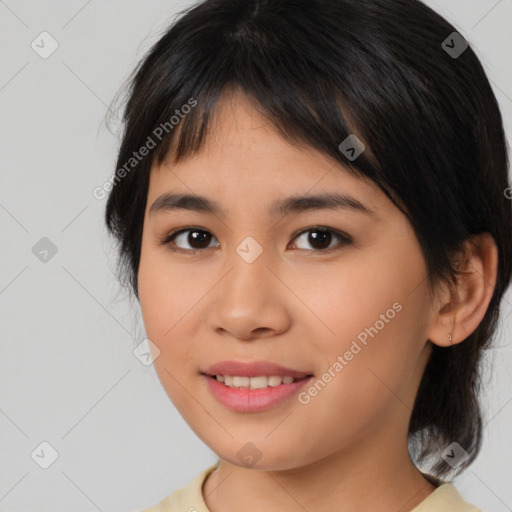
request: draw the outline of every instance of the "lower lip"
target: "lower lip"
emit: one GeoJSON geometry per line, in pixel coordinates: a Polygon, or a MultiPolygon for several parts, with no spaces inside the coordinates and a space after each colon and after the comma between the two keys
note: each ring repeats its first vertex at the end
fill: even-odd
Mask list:
{"type": "Polygon", "coordinates": [[[203,374],[203,376],[207,381],[210,390],[214,397],[223,405],[237,412],[256,412],[271,409],[297,393],[302,387],[312,379],[311,377],[296,381],[290,384],[282,384],[278,386],[271,386],[260,389],[238,388],[231,388],[211,377],[203,374]]]}

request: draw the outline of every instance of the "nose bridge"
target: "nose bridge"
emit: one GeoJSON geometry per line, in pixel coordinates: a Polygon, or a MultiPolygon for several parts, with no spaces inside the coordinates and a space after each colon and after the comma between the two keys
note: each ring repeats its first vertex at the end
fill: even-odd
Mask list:
{"type": "Polygon", "coordinates": [[[226,280],[230,293],[234,293],[239,304],[244,303],[245,294],[251,294],[256,301],[255,294],[266,290],[261,288],[268,288],[268,282],[269,278],[275,279],[267,267],[270,262],[269,260],[270,252],[269,248],[264,248],[263,243],[258,242],[254,235],[246,235],[233,249],[227,258],[226,264],[230,270],[226,280]]]}
{"type": "Polygon", "coordinates": [[[264,248],[263,244],[257,241],[255,235],[246,235],[232,250],[225,260],[224,278],[219,284],[217,290],[213,308],[210,312],[209,324],[211,329],[230,332],[232,336],[241,339],[248,339],[257,332],[278,331],[285,329],[289,319],[285,305],[281,299],[279,283],[276,277],[269,267],[272,267],[271,258],[271,250],[264,248]]]}

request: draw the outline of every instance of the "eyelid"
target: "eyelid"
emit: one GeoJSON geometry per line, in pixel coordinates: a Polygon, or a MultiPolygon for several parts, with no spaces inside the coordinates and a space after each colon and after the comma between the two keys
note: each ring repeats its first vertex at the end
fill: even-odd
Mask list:
{"type": "Polygon", "coordinates": [[[324,225],[312,225],[298,230],[291,235],[292,240],[296,238],[300,235],[308,232],[317,230],[320,231],[332,232],[333,233],[347,243],[351,243],[353,240],[351,236],[344,232],[334,228],[324,225]]]}
{"type": "MultiPolygon", "coordinates": [[[[158,238],[159,245],[171,245],[171,240],[175,237],[184,232],[196,230],[199,231],[203,231],[211,234],[209,230],[200,226],[196,226],[192,225],[193,226],[188,226],[176,229],[158,238]]],[[[205,249],[188,249],[174,248],[173,246],[172,250],[186,252],[199,252],[205,249]]]]}
{"type": "MultiPolygon", "coordinates": [[[[211,234],[215,239],[216,237],[209,230],[200,226],[186,226],[172,231],[158,238],[159,245],[168,245],[173,252],[192,253],[200,253],[211,247],[200,249],[183,249],[178,247],[172,246],[171,242],[173,238],[184,232],[197,230],[211,234]]],[[[337,229],[324,225],[312,225],[299,229],[291,235],[291,240],[295,240],[298,236],[311,231],[323,231],[332,233],[340,239],[342,243],[342,246],[353,244],[353,238],[349,235],[337,229]]],[[[312,250],[300,249],[307,252],[320,254],[323,253],[327,253],[339,249],[339,244],[327,249],[310,249],[312,250]]]]}

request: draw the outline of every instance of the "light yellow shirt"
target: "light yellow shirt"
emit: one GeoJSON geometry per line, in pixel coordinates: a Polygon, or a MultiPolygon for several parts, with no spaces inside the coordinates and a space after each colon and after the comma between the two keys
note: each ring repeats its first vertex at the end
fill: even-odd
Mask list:
{"type": "MultiPolygon", "coordinates": [[[[210,512],[203,498],[202,491],[202,485],[210,473],[217,468],[217,463],[198,474],[187,486],[177,490],[157,504],[139,512],[210,512]]],[[[481,510],[463,500],[461,495],[453,484],[446,482],[437,487],[430,495],[413,509],[409,512],[482,512],[481,510]]]]}

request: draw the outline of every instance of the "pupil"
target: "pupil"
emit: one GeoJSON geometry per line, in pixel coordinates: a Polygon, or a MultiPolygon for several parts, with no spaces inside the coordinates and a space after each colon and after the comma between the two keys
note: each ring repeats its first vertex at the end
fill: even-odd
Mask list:
{"type": "Polygon", "coordinates": [[[330,233],[326,231],[321,231],[317,230],[315,231],[311,231],[310,236],[310,242],[313,246],[320,244],[321,248],[328,247],[330,243],[330,233]]]}
{"type": "Polygon", "coordinates": [[[189,242],[193,247],[194,243],[197,243],[201,248],[204,247],[202,246],[207,247],[209,243],[208,236],[210,235],[204,231],[194,230],[196,231],[191,231],[189,235],[189,242]],[[205,242],[204,244],[205,240],[206,238],[206,244],[205,242]]]}

